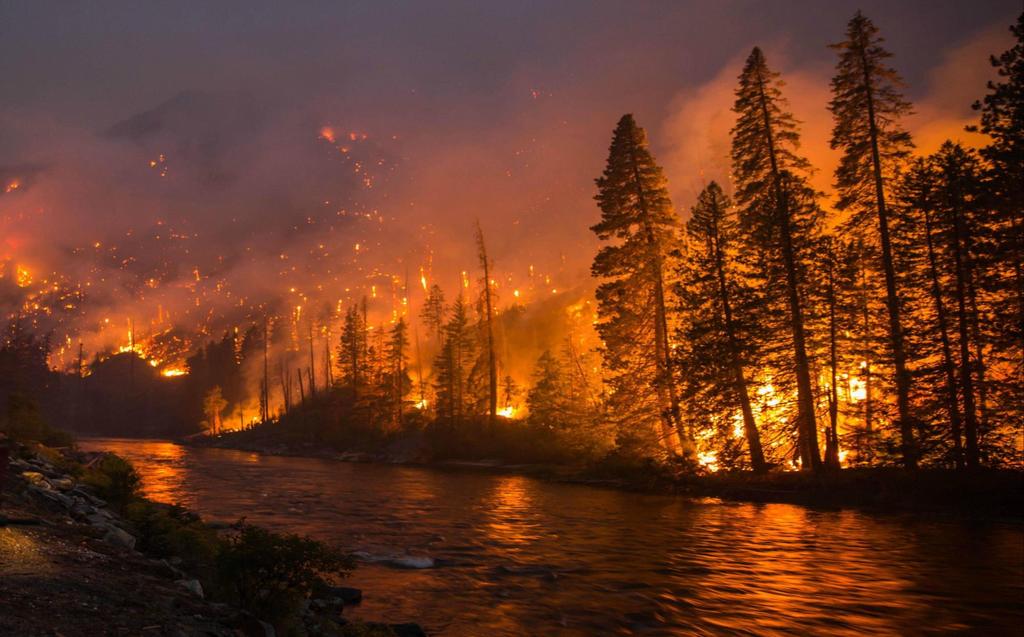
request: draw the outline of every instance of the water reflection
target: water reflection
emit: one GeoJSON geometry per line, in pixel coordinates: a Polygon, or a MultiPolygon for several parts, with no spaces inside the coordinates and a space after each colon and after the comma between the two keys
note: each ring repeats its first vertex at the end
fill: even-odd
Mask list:
{"type": "Polygon", "coordinates": [[[90,443],[119,451],[138,465],[148,494],[166,501],[182,501],[210,518],[231,521],[241,516],[273,528],[310,534],[362,552],[372,562],[361,565],[351,583],[365,590],[366,600],[356,616],[418,621],[440,635],[671,635],[745,632],[749,634],[821,634],[955,632],[1014,633],[1024,622],[1024,532],[1020,524],[918,519],[912,516],[875,516],[849,511],[818,511],[787,505],[724,504],[538,482],[528,478],[259,456],[243,452],[182,449],[168,443],[107,441],[90,443]]]}
{"type": "MultiPolygon", "coordinates": [[[[186,451],[184,447],[167,441],[151,440],[136,440],[106,439],[102,442],[104,448],[132,460],[141,475],[143,493],[152,500],[170,504],[183,502],[181,496],[185,493],[183,488],[186,472],[184,465],[186,451]]],[[[89,447],[88,442],[82,447],[89,447]]]]}
{"type": "Polygon", "coordinates": [[[486,519],[482,527],[487,537],[495,546],[513,554],[527,549],[532,542],[538,539],[543,532],[533,509],[534,505],[529,491],[533,481],[521,476],[503,476],[494,478],[493,488],[481,504],[481,509],[486,519]]]}

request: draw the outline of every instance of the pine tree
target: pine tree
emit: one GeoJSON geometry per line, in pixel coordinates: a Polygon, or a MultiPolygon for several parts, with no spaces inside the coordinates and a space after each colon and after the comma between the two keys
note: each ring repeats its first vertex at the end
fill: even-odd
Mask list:
{"type": "Polygon", "coordinates": [[[808,162],[796,152],[799,142],[797,121],[786,111],[778,74],[770,70],[760,49],[754,47],[742,71],[733,109],[738,118],[732,132],[732,162],[736,189],[735,196],[748,246],[752,251],[760,250],[765,260],[767,304],[782,303],[787,308],[783,326],[791,335],[792,367],[796,382],[798,448],[803,468],[818,470],[821,466],[802,297],[808,255],[820,224],[820,210],[817,204],[818,195],[807,183],[808,162]]]}
{"type": "Polygon", "coordinates": [[[222,414],[227,406],[227,402],[223,397],[222,391],[220,385],[215,385],[205,395],[203,401],[203,411],[206,418],[206,428],[214,435],[220,434],[222,429],[222,414]]]}
{"type": "Polygon", "coordinates": [[[999,374],[993,381],[995,411],[1006,428],[1024,428],[1024,300],[1024,12],[1010,28],[1016,40],[1011,48],[990,60],[1000,79],[988,83],[988,94],[973,107],[981,113],[980,126],[972,128],[989,136],[990,142],[979,151],[988,164],[986,190],[994,213],[990,222],[991,236],[978,258],[979,288],[991,298],[993,326],[992,369],[999,374]]]}
{"type": "Polygon", "coordinates": [[[444,294],[442,288],[436,284],[430,285],[430,287],[420,313],[420,316],[427,329],[428,335],[434,338],[439,338],[441,335],[441,331],[446,319],[446,307],[444,294]]]}
{"type": "Polygon", "coordinates": [[[400,317],[393,325],[388,335],[385,352],[387,367],[385,378],[384,394],[386,398],[386,408],[390,412],[392,422],[400,428],[403,423],[403,411],[406,405],[406,398],[412,390],[412,381],[408,372],[408,361],[406,352],[409,346],[408,329],[404,319],[400,317]]]}
{"type": "Polygon", "coordinates": [[[649,453],[661,443],[671,451],[692,448],[690,437],[683,429],[679,414],[679,400],[672,366],[666,295],[669,254],[675,245],[678,222],[667,191],[665,177],[648,149],[646,135],[628,113],[620,119],[614,133],[605,170],[597,181],[598,193],[595,197],[601,210],[601,221],[590,228],[602,241],[613,242],[601,248],[592,265],[592,275],[603,280],[597,290],[599,322],[597,328],[604,344],[604,357],[610,376],[612,411],[621,419],[623,439],[649,453]]]}
{"type": "Polygon", "coordinates": [[[367,383],[368,358],[367,329],[362,315],[357,306],[351,306],[346,311],[343,323],[338,357],[342,384],[350,390],[354,401],[358,402],[367,383]]]}
{"type": "Polygon", "coordinates": [[[905,234],[910,236],[903,252],[909,255],[917,251],[920,265],[909,269],[914,277],[909,288],[927,289],[927,295],[915,305],[912,297],[908,318],[916,323],[908,331],[913,358],[919,361],[914,372],[914,383],[921,395],[919,411],[924,419],[934,423],[948,421],[953,464],[958,468],[964,467],[963,434],[963,418],[960,406],[957,376],[959,365],[953,353],[953,337],[951,333],[950,298],[948,287],[949,260],[945,248],[947,241],[945,230],[936,218],[939,177],[934,162],[923,158],[914,161],[904,175],[900,187],[900,207],[897,211],[899,225],[907,228],[894,234],[899,238],[905,234]]]}
{"type": "Polygon", "coordinates": [[[514,378],[510,375],[506,375],[502,380],[502,402],[507,412],[509,417],[514,416],[517,405],[517,399],[520,394],[520,389],[514,378]]]}
{"type": "Polygon", "coordinates": [[[474,362],[477,358],[477,345],[469,315],[469,309],[465,303],[463,297],[459,295],[448,313],[449,319],[442,329],[442,346],[435,362],[435,390],[437,398],[437,416],[452,423],[459,421],[472,411],[471,403],[472,397],[469,388],[469,377],[474,362]]]}
{"type": "Polygon", "coordinates": [[[750,332],[756,327],[751,320],[753,292],[732,274],[737,225],[730,202],[716,182],[711,182],[700,194],[687,224],[688,248],[679,286],[680,305],[684,319],[680,331],[682,356],[679,365],[684,382],[684,394],[691,409],[698,412],[702,421],[718,419],[729,436],[733,428],[730,421],[722,416],[739,411],[751,465],[756,472],[766,471],[767,466],[750,399],[748,365],[755,355],[750,332]]]}
{"type": "Polygon", "coordinates": [[[556,427],[561,421],[563,417],[563,402],[567,393],[564,372],[557,358],[549,350],[545,350],[537,360],[532,376],[532,386],[527,395],[527,403],[530,421],[535,424],[552,427],[556,427]]]}
{"type": "Polygon", "coordinates": [[[904,338],[894,261],[887,199],[889,186],[912,148],[910,135],[899,126],[899,118],[911,112],[911,105],[899,94],[900,78],[885,62],[892,55],[884,49],[876,27],[858,11],[848,24],[845,41],[832,45],[839,55],[836,72],[831,84],[833,96],[829,106],[835,120],[830,147],[844,151],[836,172],[836,186],[840,196],[837,206],[840,210],[849,210],[854,214],[847,225],[859,233],[864,231],[871,216],[876,218],[880,268],[884,275],[890,346],[893,361],[903,464],[912,468],[917,464],[912,415],[910,411],[910,376],[907,366],[904,338]]]}
{"type": "Polygon", "coordinates": [[[612,437],[603,425],[600,412],[591,401],[591,390],[588,380],[578,374],[578,363],[570,343],[560,355],[546,349],[537,360],[532,375],[532,385],[527,394],[528,422],[535,427],[551,430],[557,435],[556,442],[562,449],[570,451],[575,459],[600,457],[611,451],[612,437]]]}
{"type": "Polygon", "coordinates": [[[985,370],[978,326],[977,303],[973,296],[976,274],[974,262],[976,253],[974,245],[978,231],[979,214],[983,214],[980,172],[980,162],[975,154],[956,144],[946,142],[932,160],[935,164],[939,179],[936,190],[936,225],[945,226],[946,249],[952,263],[952,278],[960,366],[959,373],[960,389],[963,400],[964,428],[964,453],[966,466],[971,469],[980,465],[979,443],[979,399],[985,390],[985,370]]]}

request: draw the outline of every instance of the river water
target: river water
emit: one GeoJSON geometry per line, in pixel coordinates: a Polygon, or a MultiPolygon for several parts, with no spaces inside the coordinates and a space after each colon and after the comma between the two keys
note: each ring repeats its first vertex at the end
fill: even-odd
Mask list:
{"type": "Polygon", "coordinates": [[[353,614],[359,618],[419,622],[434,636],[544,635],[839,634],[918,634],[936,632],[982,632],[988,634],[1022,634],[1024,623],[1024,526],[1019,523],[816,510],[786,504],[740,504],[631,493],[576,485],[555,484],[517,476],[265,456],[240,451],[186,448],[166,441],[91,440],[82,443],[84,448],[111,450],[130,459],[142,475],[144,492],[155,500],[182,503],[210,520],[233,522],[240,517],[274,529],[310,535],[359,553],[363,561],[347,583],[364,590],[364,602],[353,614]]]}

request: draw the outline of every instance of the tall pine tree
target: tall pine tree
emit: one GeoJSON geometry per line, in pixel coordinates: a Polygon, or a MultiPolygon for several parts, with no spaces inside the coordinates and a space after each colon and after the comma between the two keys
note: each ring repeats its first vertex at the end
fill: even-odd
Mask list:
{"type": "Polygon", "coordinates": [[[745,235],[751,249],[762,251],[765,260],[768,302],[785,304],[784,327],[790,333],[793,373],[796,380],[798,449],[803,468],[817,470],[822,466],[818,441],[803,302],[807,261],[820,224],[820,209],[817,204],[818,194],[808,184],[809,163],[797,153],[799,134],[796,119],[787,111],[778,74],[770,70],[760,49],[755,47],[744,65],[733,109],[738,118],[732,132],[732,166],[736,188],[735,195],[745,235]]]}
{"type": "Polygon", "coordinates": [[[748,365],[756,355],[751,332],[756,330],[753,308],[754,294],[732,271],[738,229],[731,203],[716,182],[711,182],[701,193],[686,226],[688,238],[685,264],[682,268],[679,295],[683,318],[680,328],[681,356],[680,369],[690,410],[699,412],[703,422],[719,420],[718,427],[730,436],[733,430],[731,419],[724,416],[739,411],[751,465],[758,472],[766,470],[767,466],[751,403],[748,365]]]}
{"type": "Polygon", "coordinates": [[[991,224],[992,235],[979,258],[979,286],[991,299],[994,337],[991,368],[995,373],[993,410],[1006,427],[1024,428],[1024,12],[1010,28],[1016,40],[1011,48],[990,60],[998,73],[998,79],[988,83],[988,94],[973,106],[981,113],[979,130],[990,137],[990,142],[979,151],[988,164],[986,188],[994,214],[991,224]]]}
{"type": "Polygon", "coordinates": [[[902,458],[905,466],[914,468],[917,463],[910,400],[910,375],[907,365],[894,259],[887,202],[889,186],[912,148],[910,135],[900,127],[899,118],[911,112],[911,105],[899,94],[900,78],[885,62],[892,55],[881,46],[882,40],[872,22],[858,11],[848,24],[845,41],[832,45],[839,55],[836,74],[832,80],[832,98],[829,107],[834,117],[831,146],[843,152],[835,177],[839,196],[837,208],[853,212],[848,226],[862,232],[867,228],[867,218],[875,217],[879,266],[884,276],[889,338],[894,370],[902,458]]]}
{"type": "Polygon", "coordinates": [[[601,210],[601,221],[590,228],[603,241],[610,242],[598,252],[592,266],[592,275],[603,280],[597,290],[599,321],[597,328],[604,343],[604,359],[609,372],[612,411],[622,418],[624,440],[651,450],[653,441],[649,431],[653,430],[670,452],[689,450],[693,445],[679,418],[679,398],[673,371],[666,298],[669,255],[677,239],[678,219],[672,207],[662,170],[651,155],[644,130],[627,114],[620,119],[614,133],[605,170],[597,180],[598,193],[595,197],[601,210]]]}
{"type": "Polygon", "coordinates": [[[435,362],[434,382],[437,399],[436,411],[439,418],[454,424],[472,412],[472,397],[470,389],[470,376],[473,365],[477,358],[477,340],[474,334],[468,308],[461,293],[448,311],[449,319],[442,329],[442,346],[435,362]]]}

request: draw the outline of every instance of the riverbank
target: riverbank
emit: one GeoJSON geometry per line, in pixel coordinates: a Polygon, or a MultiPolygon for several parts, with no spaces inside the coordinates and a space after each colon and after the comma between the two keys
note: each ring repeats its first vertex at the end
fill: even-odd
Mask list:
{"type": "Polygon", "coordinates": [[[905,470],[891,467],[841,469],[817,474],[793,471],[773,471],[763,474],[747,472],[688,473],[664,466],[606,462],[579,466],[513,463],[490,459],[468,460],[433,460],[414,444],[399,444],[379,452],[352,451],[341,452],[309,443],[284,443],[256,430],[215,436],[196,436],[179,442],[185,445],[242,450],[271,456],[304,457],[350,462],[366,462],[428,467],[449,471],[475,471],[522,475],[550,481],[581,484],[647,493],[667,494],[745,502],[797,504],[816,508],[851,508],[896,512],[905,511],[949,515],[1024,519],[1024,471],[985,469],[972,472],[940,469],[905,470]]]}
{"type": "MultiPolygon", "coordinates": [[[[111,456],[15,444],[8,466],[0,466],[0,635],[72,635],[265,636],[274,634],[403,637],[418,637],[425,634],[416,624],[350,623],[343,616],[344,607],[361,602],[361,592],[310,576],[308,586],[283,587],[273,579],[258,580],[275,595],[271,598],[240,598],[242,605],[223,601],[230,597],[209,568],[235,568],[230,574],[240,580],[254,577],[261,563],[286,566],[293,559],[307,569],[349,566],[350,559],[309,539],[273,534],[245,524],[228,528],[206,524],[196,515],[177,507],[158,505],[133,495],[130,502],[105,501],[90,479],[97,461],[111,456]],[[297,604],[285,613],[281,601],[297,604]]],[[[132,474],[124,473],[126,486],[132,474]]]]}

